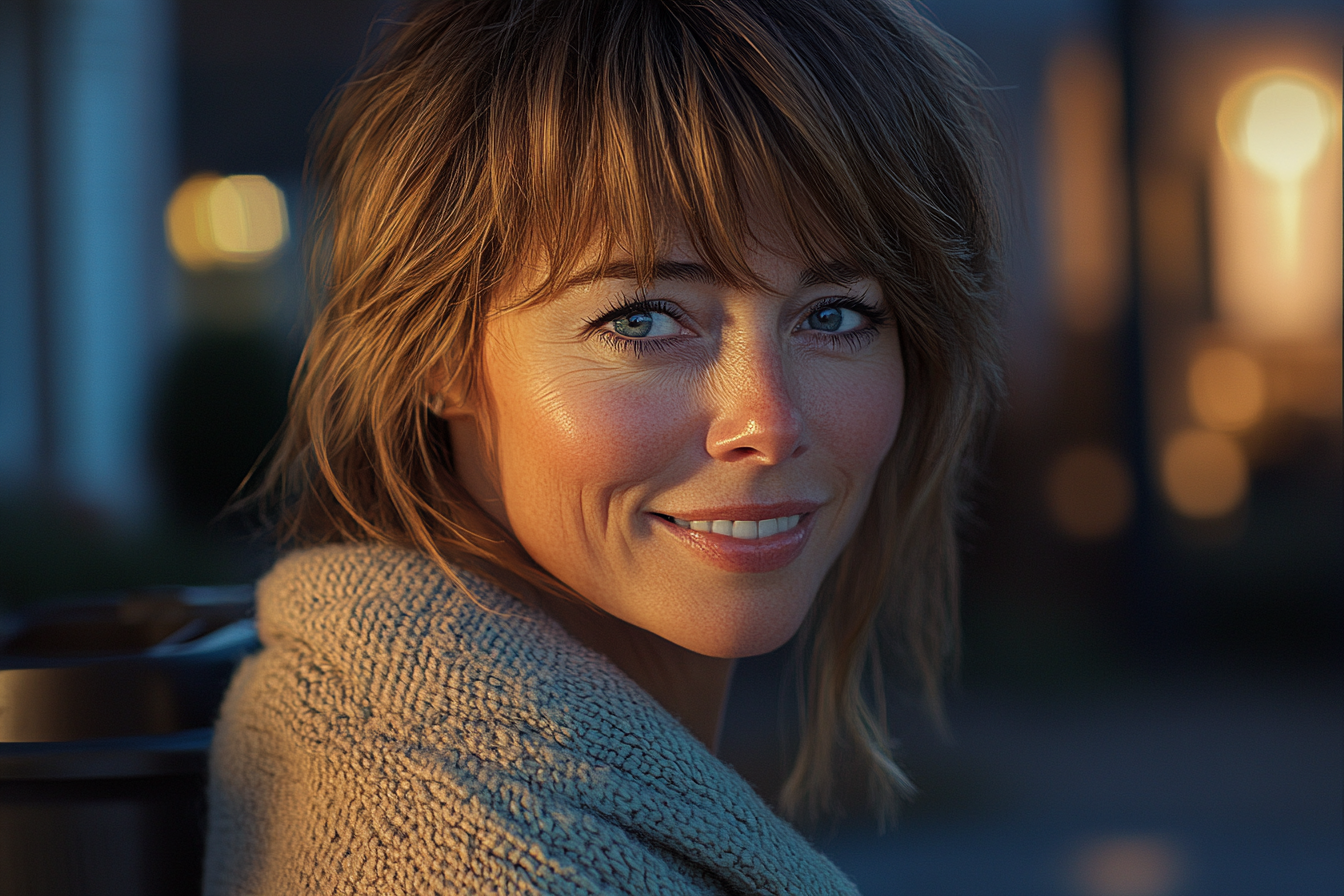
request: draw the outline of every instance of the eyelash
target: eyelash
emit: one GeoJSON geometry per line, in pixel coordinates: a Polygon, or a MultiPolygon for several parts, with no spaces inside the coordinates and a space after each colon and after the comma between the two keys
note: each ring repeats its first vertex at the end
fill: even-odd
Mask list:
{"type": "Polygon", "coordinates": [[[602,329],[604,325],[627,315],[642,312],[655,312],[665,314],[680,323],[684,318],[684,313],[674,305],[666,301],[654,299],[631,299],[623,296],[596,318],[586,322],[587,330],[612,348],[622,351],[633,351],[637,359],[647,350],[662,351],[670,347],[671,339],[648,340],[623,337],[609,330],[602,329]]]}
{"type": "MultiPolygon", "coordinates": [[[[612,348],[621,351],[633,351],[638,359],[648,350],[663,351],[670,347],[674,340],[667,338],[655,340],[626,338],[602,327],[606,324],[627,315],[642,312],[656,312],[665,314],[680,323],[684,318],[684,313],[672,303],[656,299],[632,299],[622,298],[595,318],[586,322],[586,329],[612,348]]],[[[823,300],[809,309],[808,316],[832,308],[847,308],[868,317],[868,326],[838,334],[828,334],[823,331],[815,331],[836,345],[843,343],[854,351],[870,342],[878,327],[889,321],[889,313],[858,298],[841,296],[823,300]]]]}
{"type": "Polygon", "coordinates": [[[855,297],[841,296],[823,300],[809,309],[808,316],[832,308],[850,309],[867,317],[868,325],[838,334],[828,334],[823,331],[816,331],[836,345],[843,343],[852,350],[856,350],[868,344],[877,333],[878,328],[886,324],[891,317],[887,311],[855,297]]]}

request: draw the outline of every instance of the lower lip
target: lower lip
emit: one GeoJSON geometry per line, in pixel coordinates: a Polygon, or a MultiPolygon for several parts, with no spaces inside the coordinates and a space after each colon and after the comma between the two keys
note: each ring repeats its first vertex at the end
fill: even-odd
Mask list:
{"type": "Polygon", "coordinates": [[[764,538],[748,540],[715,533],[682,528],[672,521],[656,515],[650,515],[667,531],[713,566],[729,572],[765,573],[782,569],[795,560],[803,550],[810,534],[814,513],[810,512],[802,515],[798,524],[788,531],[764,538]]]}

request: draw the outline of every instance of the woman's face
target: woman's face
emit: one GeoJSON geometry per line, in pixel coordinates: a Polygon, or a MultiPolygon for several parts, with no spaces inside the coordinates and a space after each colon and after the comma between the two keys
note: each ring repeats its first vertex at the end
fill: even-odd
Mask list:
{"type": "Polygon", "coordinates": [[[608,266],[608,279],[578,279],[552,298],[528,307],[510,308],[545,271],[533,271],[500,298],[484,332],[484,386],[494,409],[493,464],[467,409],[449,415],[458,474],[477,500],[508,527],[539,564],[606,612],[699,654],[735,658],[773,650],[793,636],[830,567],[855,530],[901,419],[905,378],[898,338],[877,281],[837,264],[818,271],[761,245],[746,252],[749,263],[769,289],[735,288],[716,282],[684,238],[670,244],[648,289],[638,289],[631,270],[608,266]]]}

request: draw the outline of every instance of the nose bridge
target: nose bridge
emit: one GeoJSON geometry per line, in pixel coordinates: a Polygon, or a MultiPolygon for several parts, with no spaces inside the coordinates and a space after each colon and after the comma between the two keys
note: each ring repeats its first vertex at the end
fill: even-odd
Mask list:
{"type": "Polygon", "coordinates": [[[709,386],[711,420],[706,448],[713,457],[726,460],[757,459],[764,462],[777,463],[806,450],[804,421],[798,402],[797,390],[781,346],[765,332],[743,337],[725,346],[711,375],[709,386]]]}

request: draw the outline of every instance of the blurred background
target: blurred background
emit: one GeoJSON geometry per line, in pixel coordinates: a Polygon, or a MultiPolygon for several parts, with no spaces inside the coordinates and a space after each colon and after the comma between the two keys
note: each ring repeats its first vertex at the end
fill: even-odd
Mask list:
{"type": "MultiPolygon", "coordinates": [[[[924,11],[985,60],[1016,176],[1008,312],[1010,400],[967,527],[963,671],[949,694],[949,734],[941,735],[915,703],[892,698],[897,749],[921,792],[883,833],[855,812],[817,837],[867,894],[1082,894],[1086,896],[1344,893],[1344,604],[1344,423],[1341,418],[1341,74],[1344,10],[1327,0],[928,0],[924,11]]],[[[273,557],[247,519],[217,516],[276,432],[305,330],[302,167],[310,120],[331,89],[350,73],[383,3],[365,0],[0,0],[0,611],[13,614],[85,593],[252,582],[273,557]]],[[[740,664],[723,754],[770,798],[780,779],[788,713],[786,651],[740,664]]]]}

